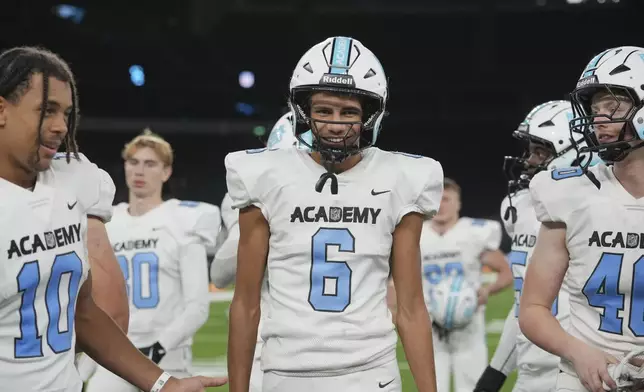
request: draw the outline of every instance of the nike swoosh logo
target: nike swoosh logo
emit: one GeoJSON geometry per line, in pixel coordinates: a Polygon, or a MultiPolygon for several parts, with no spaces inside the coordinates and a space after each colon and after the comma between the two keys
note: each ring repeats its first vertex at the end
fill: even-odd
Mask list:
{"type": "Polygon", "coordinates": [[[390,190],[381,191],[377,192],[373,189],[371,191],[371,195],[375,196],[386,193],[391,192],[390,190]]]}
{"type": "Polygon", "coordinates": [[[388,382],[386,383],[379,382],[379,388],[384,388],[393,382],[396,379],[393,379],[388,382]]]}
{"type": "Polygon", "coordinates": [[[77,201],[76,201],[72,204],[67,203],[67,206],[69,210],[72,210],[75,206],[77,203],[77,201]]]}

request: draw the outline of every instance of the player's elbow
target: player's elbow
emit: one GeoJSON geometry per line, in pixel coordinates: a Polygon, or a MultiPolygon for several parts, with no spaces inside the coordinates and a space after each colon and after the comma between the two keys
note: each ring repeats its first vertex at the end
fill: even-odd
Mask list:
{"type": "Polygon", "coordinates": [[[231,322],[238,320],[243,323],[256,319],[259,323],[260,312],[261,314],[260,305],[260,297],[259,292],[256,296],[251,293],[241,293],[236,290],[230,307],[230,318],[231,322]]]}
{"type": "Polygon", "coordinates": [[[412,296],[411,298],[401,300],[400,295],[398,298],[395,315],[395,323],[399,328],[404,329],[414,325],[423,324],[431,325],[429,315],[423,299],[422,292],[419,297],[412,296]]]}
{"type": "Polygon", "coordinates": [[[118,308],[111,313],[113,314],[108,314],[125,334],[129,333],[128,332],[129,326],[129,310],[126,305],[125,309],[118,308]]]}
{"type": "Polygon", "coordinates": [[[526,301],[522,300],[520,304],[518,323],[519,321],[519,327],[521,331],[531,342],[534,338],[535,330],[538,334],[538,324],[536,323],[541,315],[542,306],[526,301]]]}
{"type": "Polygon", "coordinates": [[[492,268],[497,274],[497,285],[499,289],[507,288],[512,283],[513,279],[512,273],[509,262],[501,251],[495,250],[497,251],[490,252],[488,256],[488,261],[486,264],[492,268]]]}
{"type": "Polygon", "coordinates": [[[109,299],[107,298],[100,302],[106,306],[100,306],[107,315],[110,316],[123,332],[127,334],[129,325],[129,305],[126,288],[124,284],[120,285],[119,283],[125,283],[121,274],[116,275],[121,278],[112,280],[113,291],[109,299]]]}
{"type": "Polygon", "coordinates": [[[120,276],[121,280],[115,279],[111,281],[109,285],[104,286],[95,285],[92,294],[97,304],[119,327],[124,333],[128,333],[129,319],[129,305],[125,286],[119,285],[119,282],[123,282],[121,274],[120,276]]]}

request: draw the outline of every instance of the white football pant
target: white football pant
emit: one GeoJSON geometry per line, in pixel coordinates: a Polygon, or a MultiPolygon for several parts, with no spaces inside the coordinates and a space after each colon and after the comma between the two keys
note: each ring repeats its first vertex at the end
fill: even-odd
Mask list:
{"type": "Polygon", "coordinates": [[[484,308],[480,307],[475,314],[471,323],[464,328],[450,331],[442,340],[435,328],[433,332],[433,338],[437,385],[437,392],[450,392],[450,377],[453,372],[455,385],[454,392],[472,392],[478,380],[487,366],[488,362],[488,353],[485,329],[484,308]]]}

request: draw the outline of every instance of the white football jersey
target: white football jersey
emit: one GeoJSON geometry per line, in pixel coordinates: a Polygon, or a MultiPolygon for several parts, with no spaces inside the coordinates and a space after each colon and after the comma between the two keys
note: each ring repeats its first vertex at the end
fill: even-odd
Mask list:
{"type": "Polygon", "coordinates": [[[219,208],[207,203],[170,199],[142,216],[131,216],[128,211],[128,203],[121,203],[114,208],[114,216],[107,229],[111,244],[125,276],[130,304],[130,316],[128,336],[136,347],[143,348],[159,342],[168,350],[192,344],[192,335],[207,319],[209,307],[207,262],[204,256],[201,260],[193,260],[188,254],[190,247],[195,244],[201,245],[206,249],[214,249],[221,222],[219,208]]]}
{"type": "MultiPolygon", "coordinates": [[[[636,347],[644,347],[644,233],[644,199],[635,199],[626,191],[615,177],[611,168],[601,164],[588,169],[601,184],[599,190],[580,168],[566,168],[540,173],[533,178],[530,187],[537,217],[542,222],[562,222],[566,224],[566,243],[570,258],[568,270],[564,280],[564,286],[570,293],[570,322],[568,332],[590,345],[615,356],[622,356],[636,347]]],[[[573,366],[562,359],[563,369],[574,374],[573,366]]]]}
{"type": "MultiPolygon", "coordinates": [[[[512,203],[516,210],[517,221],[513,223],[511,217],[503,221],[506,231],[512,240],[511,252],[506,256],[510,262],[514,280],[515,300],[513,311],[517,323],[520,300],[527,267],[536,243],[541,224],[537,219],[529,189],[522,189],[512,195],[512,203]]],[[[529,367],[533,370],[537,367],[556,367],[559,362],[559,358],[543,350],[530,342],[518,328],[517,341],[518,356],[517,361],[519,367],[529,367]]],[[[567,328],[570,313],[569,304],[569,297],[567,291],[562,288],[559,295],[553,304],[552,311],[563,327],[567,328]]],[[[509,204],[507,196],[501,204],[501,217],[504,217],[509,204]]]]}
{"type": "Polygon", "coordinates": [[[48,170],[40,172],[33,192],[0,178],[0,192],[3,202],[0,206],[1,227],[0,238],[0,369],[1,390],[9,391],[77,392],[83,385],[74,363],[76,340],[74,326],[74,319],[78,292],[88,276],[90,266],[87,257],[87,215],[93,215],[105,221],[110,221],[115,188],[110,176],[81,155],[80,161],[74,159],[68,164],[63,154],[57,154],[48,170]]]}
{"type": "Polygon", "coordinates": [[[443,173],[440,164],[432,159],[384,151],[373,147],[364,150],[362,160],[352,169],[337,175],[338,194],[331,194],[329,179],[320,193],[314,191],[317,180],[327,171],[312,159],[307,152],[296,149],[253,150],[231,153],[226,158],[228,190],[236,208],[254,205],[260,208],[270,226],[269,253],[267,263],[269,298],[262,319],[262,337],[265,341],[262,358],[263,371],[317,374],[343,374],[394,360],[397,337],[386,302],[387,283],[393,231],[403,217],[412,212],[433,216],[438,208],[442,193],[443,173]]]}
{"type": "MultiPolygon", "coordinates": [[[[223,197],[221,204],[220,210],[222,223],[217,242],[217,249],[219,250],[223,245],[227,238],[229,237],[230,233],[235,231],[235,227],[238,222],[239,212],[232,208],[232,200],[227,192],[223,197]]],[[[238,228],[236,235],[238,239],[238,228]]]]}
{"type": "Polygon", "coordinates": [[[517,222],[512,222],[512,218],[503,219],[509,205],[508,197],[505,197],[501,204],[501,208],[500,215],[506,231],[508,235],[512,240],[511,251],[507,256],[512,272],[514,280],[515,300],[514,311],[517,318],[519,306],[527,264],[530,258],[536,242],[541,223],[537,219],[534,210],[530,193],[528,189],[523,189],[512,194],[512,204],[516,211],[517,222]]]}
{"type": "Polygon", "coordinates": [[[501,242],[501,227],[498,222],[490,220],[461,217],[455,225],[442,235],[438,233],[433,229],[429,220],[424,222],[420,243],[421,249],[424,294],[426,304],[430,310],[431,289],[447,276],[462,276],[476,289],[480,288],[482,278],[481,274],[482,266],[480,259],[481,254],[487,250],[497,250],[501,242]]]}
{"type": "Polygon", "coordinates": [[[222,221],[224,227],[229,230],[238,223],[239,214],[238,210],[234,209],[232,206],[233,201],[228,193],[226,193],[222,201],[221,207],[222,221]]]}

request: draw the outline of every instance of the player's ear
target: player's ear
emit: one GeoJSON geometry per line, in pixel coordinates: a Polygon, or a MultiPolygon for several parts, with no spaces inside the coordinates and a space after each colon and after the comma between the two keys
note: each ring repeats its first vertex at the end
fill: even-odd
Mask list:
{"type": "Polygon", "coordinates": [[[8,101],[5,98],[0,96],[0,128],[4,127],[6,123],[6,114],[8,105],[8,101]]]}
{"type": "Polygon", "coordinates": [[[170,166],[165,166],[163,170],[163,181],[164,183],[168,181],[168,180],[172,174],[172,167],[170,166]]]}

